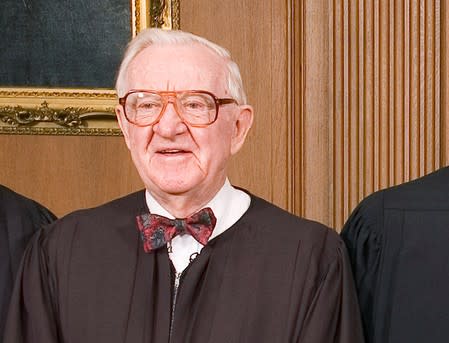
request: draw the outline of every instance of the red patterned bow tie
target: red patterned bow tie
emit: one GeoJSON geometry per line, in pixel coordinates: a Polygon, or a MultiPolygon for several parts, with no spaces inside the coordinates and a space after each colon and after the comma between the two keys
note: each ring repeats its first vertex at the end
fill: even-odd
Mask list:
{"type": "Polygon", "coordinates": [[[164,246],[176,236],[182,234],[188,233],[200,243],[206,245],[211,235],[216,223],[216,219],[211,208],[205,208],[188,217],[183,219],[170,219],[159,215],[147,213],[137,216],[137,223],[142,239],[145,252],[149,253],[150,252],[164,246]]]}

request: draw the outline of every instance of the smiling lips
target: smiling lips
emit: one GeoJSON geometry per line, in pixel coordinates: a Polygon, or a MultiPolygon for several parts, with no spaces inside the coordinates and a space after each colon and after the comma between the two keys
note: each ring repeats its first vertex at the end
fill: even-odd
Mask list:
{"type": "Polygon", "coordinates": [[[188,153],[190,152],[185,150],[179,149],[163,149],[165,150],[161,150],[157,152],[161,154],[165,154],[169,155],[174,154],[188,153]]]}

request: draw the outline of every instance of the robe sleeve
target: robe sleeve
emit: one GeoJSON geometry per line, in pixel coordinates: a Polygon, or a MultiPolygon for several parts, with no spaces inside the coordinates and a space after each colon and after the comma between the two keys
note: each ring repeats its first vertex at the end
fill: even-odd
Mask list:
{"type": "Polygon", "coordinates": [[[23,201],[19,208],[17,203],[13,209],[9,209],[13,214],[8,216],[6,225],[7,227],[9,238],[9,248],[11,260],[10,262],[13,279],[15,280],[16,272],[19,268],[23,253],[27,245],[34,233],[52,222],[56,219],[55,215],[46,208],[35,202],[27,199],[26,202],[23,201]]]}
{"type": "Polygon", "coordinates": [[[346,245],[353,272],[357,292],[360,306],[366,341],[366,342],[372,342],[374,331],[374,316],[376,293],[376,289],[380,275],[380,263],[382,251],[382,246],[381,223],[383,223],[383,208],[382,203],[383,197],[382,193],[376,193],[362,201],[358,207],[353,212],[344,226],[341,235],[346,245]]]}
{"type": "Polygon", "coordinates": [[[364,343],[363,334],[359,308],[352,275],[348,258],[343,244],[341,241],[338,251],[337,257],[333,259],[324,275],[318,285],[317,290],[309,308],[298,343],[364,343]]]}
{"type": "Polygon", "coordinates": [[[44,230],[40,230],[32,239],[25,252],[19,269],[10,304],[3,343],[20,343],[24,342],[43,343],[48,343],[59,342],[55,295],[53,291],[54,280],[50,277],[49,266],[49,259],[44,247],[44,230]]]}
{"type": "Polygon", "coordinates": [[[20,264],[22,257],[28,243],[35,232],[56,219],[54,215],[47,209],[38,203],[0,184],[0,342],[3,336],[7,313],[13,289],[14,283],[20,264]]]}

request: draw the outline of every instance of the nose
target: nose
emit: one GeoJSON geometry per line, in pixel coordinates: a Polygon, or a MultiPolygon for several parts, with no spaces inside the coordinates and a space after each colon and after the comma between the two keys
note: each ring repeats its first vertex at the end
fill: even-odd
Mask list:
{"type": "Polygon", "coordinates": [[[157,123],[153,125],[153,131],[161,136],[168,137],[174,136],[182,133],[186,131],[187,127],[178,112],[175,101],[171,100],[172,101],[168,101],[157,123]]]}

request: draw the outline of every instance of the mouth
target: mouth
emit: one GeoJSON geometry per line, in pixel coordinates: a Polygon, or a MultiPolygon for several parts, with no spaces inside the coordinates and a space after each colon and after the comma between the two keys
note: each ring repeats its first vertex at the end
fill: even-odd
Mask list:
{"type": "Polygon", "coordinates": [[[173,155],[189,153],[191,151],[188,151],[180,149],[165,149],[157,152],[158,154],[167,155],[173,155]]]}

